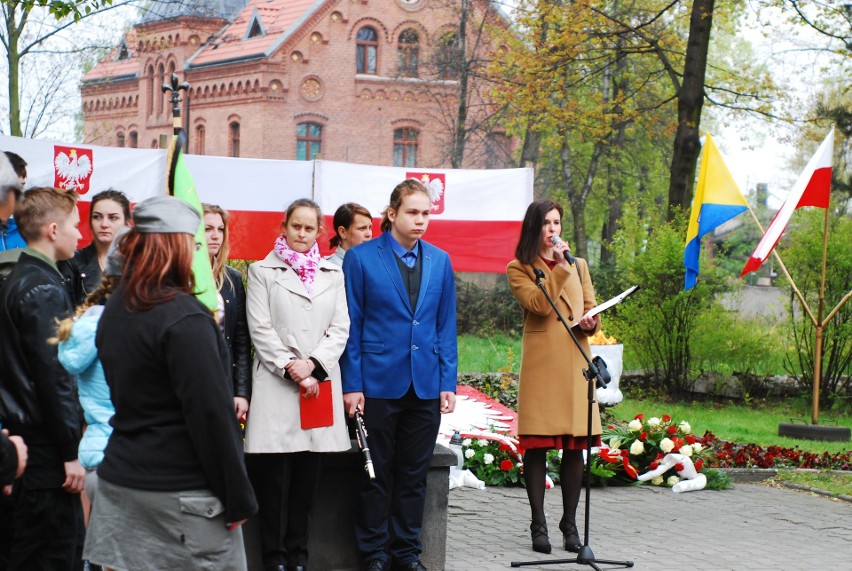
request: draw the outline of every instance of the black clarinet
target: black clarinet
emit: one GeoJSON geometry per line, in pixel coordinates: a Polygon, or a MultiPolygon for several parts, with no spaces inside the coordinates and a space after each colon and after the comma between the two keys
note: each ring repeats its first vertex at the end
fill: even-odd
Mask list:
{"type": "Polygon", "coordinates": [[[355,412],[355,417],[356,433],[358,445],[364,457],[365,463],[365,469],[370,479],[375,479],[375,474],[372,460],[367,438],[367,433],[362,413],[360,411],[359,407],[355,412]]]}

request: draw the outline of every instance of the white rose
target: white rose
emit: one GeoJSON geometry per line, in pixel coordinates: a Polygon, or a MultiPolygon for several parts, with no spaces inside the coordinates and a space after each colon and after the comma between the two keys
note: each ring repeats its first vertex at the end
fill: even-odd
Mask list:
{"type": "Polygon", "coordinates": [[[487,465],[492,464],[494,460],[494,456],[492,454],[486,453],[483,458],[485,464],[487,465]]]}
{"type": "Polygon", "coordinates": [[[487,439],[478,439],[477,441],[480,446],[487,446],[489,442],[487,439]]]}
{"type": "Polygon", "coordinates": [[[465,447],[470,447],[472,443],[472,441],[470,438],[466,438],[462,441],[462,445],[465,447]]]}
{"type": "Polygon", "coordinates": [[[691,445],[693,452],[699,452],[703,449],[703,445],[697,442],[691,445]]]}
{"type": "Polygon", "coordinates": [[[666,482],[668,486],[673,486],[679,482],[680,480],[679,476],[675,476],[674,475],[669,477],[666,481],[666,482]]]}
{"type": "Polygon", "coordinates": [[[655,476],[651,481],[652,484],[658,486],[662,485],[662,484],[664,480],[662,476],[655,476]]]}
{"type": "Polygon", "coordinates": [[[681,446],[680,451],[681,454],[687,457],[691,457],[693,453],[693,449],[692,446],[687,444],[688,445],[685,445],[681,446]]]}
{"type": "Polygon", "coordinates": [[[660,443],[660,448],[663,453],[668,454],[674,447],[674,443],[671,439],[667,438],[663,438],[660,443]]]}
{"type": "Polygon", "coordinates": [[[640,440],[635,440],[630,447],[630,454],[635,455],[639,455],[645,452],[644,444],[640,440]]]}
{"type": "Polygon", "coordinates": [[[648,420],[648,425],[651,427],[658,427],[661,421],[660,418],[654,417],[653,417],[648,420]]]}
{"type": "Polygon", "coordinates": [[[690,424],[686,421],[682,421],[679,425],[679,429],[685,434],[691,434],[692,429],[691,428],[690,424]]]}
{"type": "Polygon", "coordinates": [[[621,438],[616,437],[612,437],[609,442],[609,446],[610,448],[615,450],[619,449],[622,443],[620,439],[621,438]]]}
{"type": "Polygon", "coordinates": [[[642,422],[637,419],[633,419],[635,420],[630,421],[628,425],[628,428],[633,432],[637,432],[641,431],[642,427],[642,422]]]}
{"type": "Polygon", "coordinates": [[[465,458],[469,459],[473,457],[475,455],[475,451],[469,448],[468,448],[464,453],[465,458]]]}

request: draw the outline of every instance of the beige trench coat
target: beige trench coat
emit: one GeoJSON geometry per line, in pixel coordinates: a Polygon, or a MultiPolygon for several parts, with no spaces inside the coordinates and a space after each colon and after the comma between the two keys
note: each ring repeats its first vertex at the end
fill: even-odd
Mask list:
{"type": "Polygon", "coordinates": [[[338,363],[348,337],[349,319],[344,287],[343,273],[339,267],[322,259],[315,277],[313,291],[309,294],[295,271],[272,251],[266,258],[251,265],[248,270],[247,317],[250,334],[255,350],[252,397],[246,426],[245,453],[287,453],[303,451],[334,452],[350,450],[350,443],[344,417],[340,371],[338,363]],[[332,385],[334,425],[302,431],[299,412],[299,384],[284,378],[284,370],[276,366],[276,362],[285,363],[294,357],[300,359],[316,358],[328,373],[332,385]]]}
{"type": "MultiPolygon", "coordinates": [[[[585,436],[587,431],[588,386],[582,371],[586,363],[539,287],[535,283],[534,268],[541,269],[545,275],[542,282],[561,313],[569,323],[575,323],[590,309],[596,305],[594,292],[586,260],[577,258],[575,266],[567,271],[558,265],[551,271],[543,261],[537,260],[533,267],[514,259],[507,267],[507,278],[512,292],[524,310],[524,321],[518,407],[519,435],[562,435],[585,436]]],[[[577,325],[573,330],[585,352],[589,352],[588,334],[577,325]]],[[[592,410],[592,434],[601,434],[599,409],[596,402],[592,410]]]]}

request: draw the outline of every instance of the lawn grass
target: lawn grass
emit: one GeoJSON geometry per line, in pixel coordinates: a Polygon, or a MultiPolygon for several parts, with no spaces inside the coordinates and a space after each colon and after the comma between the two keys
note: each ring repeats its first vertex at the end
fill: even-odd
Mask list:
{"type": "Polygon", "coordinates": [[[777,482],[787,482],[801,486],[822,490],[835,495],[843,495],[848,497],[852,497],[852,473],[839,474],[835,472],[792,470],[781,470],[773,480],[777,482]]]}
{"type": "MultiPolygon", "coordinates": [[[[642,399],[631,399],[629,394],[625,394],[624,401],[609,410],[617,420],[631,420],[639,413],[644,414],[646,418],[668,414],[678,422],[685,420],[689,422],[694,433],[700,435],[709,430],[722,440],[733,441],[741,444],[752,443],[763,446],[774,445],[785,447],[798,447],[802,450],[818,453],[827,451],[831,454],[848,451],[852,446],[851,442],[827,442],[795,439],[778,436],[778,424],[790,422],[791,418],[807,417],[808,413],[784,404],[762,404],[758,406],[749,406],[734,403],[692,402],[666,403],[658,400],[642,399]]],[[[852,416],[838,416],[832,417],[822,412],[820,419],[821,423],[852,427],[852,416]]]]}
{"type": "Polygon", "coordinates": [[[514,337],[500,334],[488,337],[483,337],[466,334],[458,336],[459,360],[459,365],[458,369],[460,373],[503,372],[519,372],[520,368],[521,346],[521,337],[514,337]]]}

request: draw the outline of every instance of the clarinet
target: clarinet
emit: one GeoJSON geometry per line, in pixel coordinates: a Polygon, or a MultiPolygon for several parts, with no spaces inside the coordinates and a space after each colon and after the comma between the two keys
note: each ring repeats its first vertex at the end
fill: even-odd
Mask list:
{"type": "Polygon", "coordinates": [[[371,480],[375,479],[375,474],[372,460],[367,438],[367,433],[363,416],[358,407],[355,412],[355,417],[356,433],[358,445],[365,459],[365,465],[364,467],[368,475],[371,480]]]}

